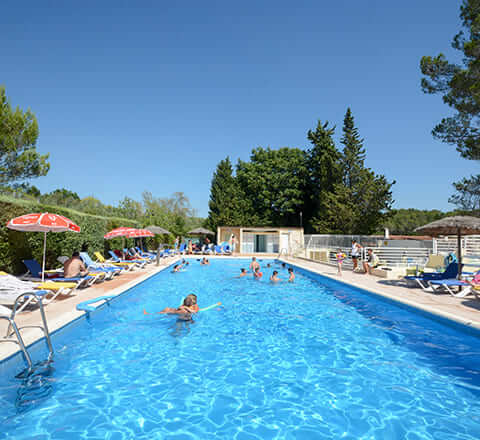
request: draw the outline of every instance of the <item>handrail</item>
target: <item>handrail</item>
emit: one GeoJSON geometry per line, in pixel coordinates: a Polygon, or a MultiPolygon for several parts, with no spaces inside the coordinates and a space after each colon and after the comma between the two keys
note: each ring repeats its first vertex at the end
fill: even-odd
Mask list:
{"type": "Polygon", "coordinates": [[[281,248],[277,258],[281,258],[283,252],[284,250],[286,255],[288,258],[288,249],[286,248],[281,248]]]}
{"type": "Polygon", "coordinates": [[[4,315],[0,315],[0,319],[4,319],[9,321],[9,329],[12,327],[17,339],[16,341],[8,337],[8,333],[4,338],[0,339],[0,342],[9,342],[16,343],[20,348],[24,356],[29,372],[32,368],[33,364],[30,356],[26,348],[20,333],[13,318],[4,315]]]}
{"type": "Polygon", "coordinates": [[[109,300],[115,297],[114,295],[105,295],[107,296],[102,296],[89,300],[77,304],[76,309],[79,311],[84,311],[88,313],[91,312],[95,311],[97,307],[93,307],[89,305],[92,304],[99,302],[103,300],[104,301],[108,304],[109,300]]]}

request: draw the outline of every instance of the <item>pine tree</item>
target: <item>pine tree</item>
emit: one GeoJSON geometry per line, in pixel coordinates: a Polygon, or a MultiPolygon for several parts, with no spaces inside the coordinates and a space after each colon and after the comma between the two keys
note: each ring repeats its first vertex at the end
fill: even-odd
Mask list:
{"type": "Polygon", "coordinates": [[[207,222],[209,227],[216,231],[217,226],[237,226],[242,224],[243,216],[241,211],[240,198],[240,190],[235,177],[230,159],[227,155],[227,158],[219,162],[213,176],[211,186],[209,205],[209,212],[207,222]]]}
{"type": "Polygon", "coordinates": [[[343,174],[343,181],[346,187],[351,188],[358,184],[360,177],[360,173],[363,168],[366,155],[363,145],[364,140],[360,138],[358,130],[354,124],[354,119],[350,108],[348,108],[344,118],[343,135],[340,142],[344,145],[343,153],[340,161],[343,174]]]}
{"type": "Polygon", "coordinates": [[[341,141],[345,147],[339,159],[340,169],[342,177],[341,181],[336,183],[330,192],[324,195],[322,216],[316,219],[315,224],[316,229],[324,233],[357,234],[371,234],[382,226],[390,211],[393,203],[391,188],[395,182],[389,183],[384,175],[378,175],[364,165],[366,155],[363,143],[355,126],[353,116],[348,108],[344,119],[343,136],[341,141]]]}
{"type": "Polygon", "coordinates": [[[307,136],[313,147],[307,151],[307,158],[308,178],[305,190],[305,215],[307,231],[312,230],[316,232],[322,232],[325,225],[325,214],[327,195],[333,192],[336,184],[341,183],[341,169],[340,162],[341,154],[336,147],[332,137],[336,127],[328,128],[328,122],[323,123],[319,120],[315,131],[309,130],[307,136]]]}

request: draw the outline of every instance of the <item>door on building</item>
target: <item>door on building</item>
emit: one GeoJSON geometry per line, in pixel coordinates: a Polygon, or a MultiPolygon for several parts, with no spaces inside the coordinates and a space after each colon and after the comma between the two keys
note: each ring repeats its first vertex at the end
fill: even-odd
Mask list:
{"type": "Polygon", "coordinates": [[[289,253],[289,233],[283,233],[283,231],[280,235],[280,250],[278,251],[282,252],[285,248],[285,252],[289,253]]]}
{"type": "Polygon", "coordinates": [[[255,235],[255,252],[261,253],[265,253],[267,249],[266,246],[266,236],[264,235],[255,235]]]}

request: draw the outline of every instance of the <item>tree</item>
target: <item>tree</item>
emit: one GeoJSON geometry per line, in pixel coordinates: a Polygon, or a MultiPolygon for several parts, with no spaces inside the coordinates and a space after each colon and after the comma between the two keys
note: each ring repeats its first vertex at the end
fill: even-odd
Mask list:
{"type": "Polygon", "coordinates": [[[235,226],[242,225],[245,217],[242,207],[245,208],[244,204],[241,200],[240,189],[236,178],[233,174],[233,168],[229,156],[219,162],[212,178],[209,205],[209,212],[207,220],[207,226],[215,232],[218,226],[235,226]]]}
{"type": "Polygon", "coordinates": [[[141,220],[143,216],[143,208],[142,203],[128,197],[124,197],[119,203],[116,209],[118,217],[128,218],[136,220],[141,220]]]}
{"type": "Polygon", "coordinates": [[[299,225],[301,212],[303,212],[305,180],[307,172],[304,152],[297,148],[284,147],[277,150],[265,149],[260,147],[252,150],[249,162],[238,161],[237,170],[237,179],[242,195],[242,211],[247,213],[248,217],[247,225],[258,226],[288,226],[299,225]]]}
{"type": "MultiPolygon", "coordinates": [[[[437,210],[400,209],[393,211],[391,217],[383,224],[389,229],[392,234],[411,235],[415,234],[415,228],[440,219],[448,215],[454,215],[454,213],[447,213],[437,210]]],[[[376,232],[384,232],[379,230],[376,232]]]]}
{"type": "Polygon", "coordinates": [[[309,130],[307,136],[313,146],[306,153],[308,176],[304,193],[305,201],[305,214],[307,230],[312,230],[316,232],[324,232],[323,229],[328,222],[325,213],[328,194],[333,192],[336,185],[340,183],[342,179],[340,160],[341,154],[336,147],[332,137],[335,131],[335,127],[331,128],[328,127],[328,122],[324,123],[318,121],[315,131],[309,130]]]}
{"type": "MultiPolygon", "coordinates": [[[[464,0],[460,9],[460,16],[463,28],[453,39],[452,47],[462,53],[462,65],[448,62],[442,53],[434,57],[430,56],[422,57],[420,65],[422,74],[426,76],[421,81],[422,90],[426,93],[433,94],[442,94],[443,101],[455,111],[453,115],[442,119],[440,123],[435,126],[432,132],[433,136],[444,142],[455,145],[462,157],[471,160],[480,160],[480,69],[480,0],[464,0]]],[[[454,203],[458,203],[461,208],[466,200],[470,198],[469,191],[480,179],[480,175],[454,184],[459,194],[449,199],[454,203]]]]}
{"type": "Polygon", "coordinates": [[[453,184],[457,192],[457,193],[450,197],[449,202],[453,203],[463,210],[470,211],[476,215],[480,215],[480,174],[469,178],[465,178],[461,181],[453,184]]]}
{"type": "Polygon", "coordinates": [[[41,197],[41,201],[47,204],[64,206],[73,208],[78,207],[80,200],[79,195],[75,192],[73,192],[64,188],[60,188],[62,189],[57,189],[49,193],[43,194],[41,197]]]}
{"type": "Polygon", "coordinates": [[[388,216],[393,202],[391,188],[395,182],[389,183],[384,175],[377,175],[371,170],[363,166],[366,155],[362,140],[354,123],[354,119],[351,111],[348,107],[344,120],[343,133],[341,141],[344,145],[343,151],[338,158],[341,180],[334,183],[333,188],[322,195],[322,202],[321,215],[314,218],[312,222],[315,229],[324,233],[351,234],[370,234],[376,231],[388,216]]]}
{"type": "Polygon", "coordinates": [[[361,171],[364,167],[364,163],[366,155],[363,145],[364,140],[360,138],[358,130],[355,126],[353,116],[350,108],[348,108],[344,118],[343,135],[340,142],[344,145],[343,151],[340,160],[343,176],[343,183],[347,188],[351,188],[357,185],[361,177],[361,171]]]}
{"type": "Polygon", "coordinates": [[[0,88],[0,185],[9,184],[26,179],[42,176],[47,174],[51,165],[47,162],[49,155],[40,155],[36,150],[36,145],[39,133],[37,121],[33,113],[29,110],[23,112],[18,106],[14,111],[7,98],[4,86],[0,88]]]}

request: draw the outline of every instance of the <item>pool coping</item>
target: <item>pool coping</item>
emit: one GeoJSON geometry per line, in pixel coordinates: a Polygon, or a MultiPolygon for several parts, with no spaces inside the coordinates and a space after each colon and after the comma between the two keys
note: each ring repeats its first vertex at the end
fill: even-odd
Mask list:
{"type": "MultiPolygon", "coordinates": [[[[76,305],[68,312],[61,313],[53,318],[48,318],[47,323],[51,337],[57,332],[80,319],[86,319],[90,313],[94,313],[105,306],[108,303],[104,302],[97,306],[94,312],[81,311],[76,309],[76,305]]],[[[159,273],[166,270],[178,261],[178,257],[165,265],[153,267],[146,273],[115,288],[107,293],[112,296],[111,301],[114,301],[119,297],[138,285],[146,281],[159,273]]],[[[22,338],[28,351],[45,338],[43,331],[39,328],[29,328],[28,331],[21,332],[22,338]]],[[[20,347],[14,343],[0,343],[0,364],[5,363],[21,353],[20,347]]],[[[19,326],[20,331],[23,326],[19,326]]],[[[41,324],[39,315],[39,324],[41,324]]]]}
{"type": "MultiPolygon", "coordinates": [[[[297,257],[293,260],[289,260],[282,258],[278,258],[277,260],[297,268],[326,278],[335,282],[349,286],[374,295],[388,301],[392,302],[401,307],[406,308],[440,322],[460,329],[460,330],[480,337],[480,321],[465,318],[453,313],[447,312],[434,307],[399,296],[393,295],[389,292],[384,291],[347,280],[336,277],[321,271],[320,268],[316,269],[305,265],[297,257]]],[[[307,259],[306,263],[317,263],[307,259]]]]}

